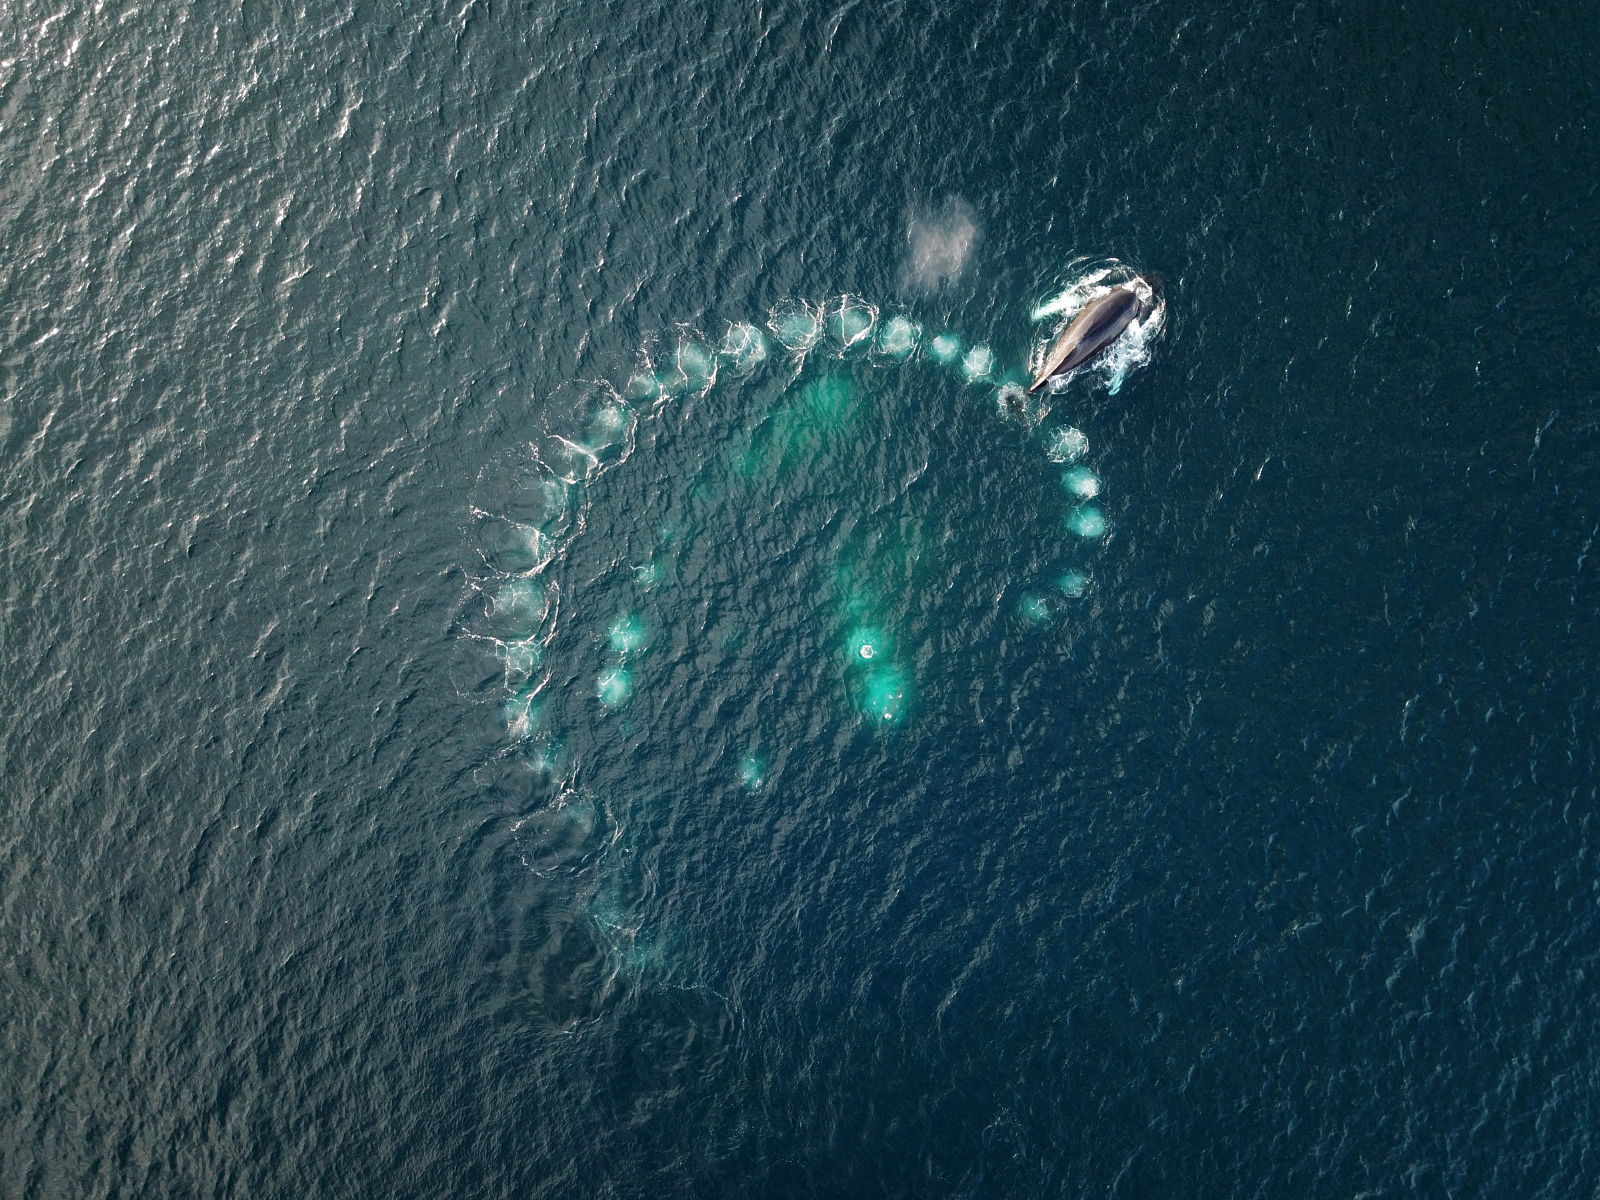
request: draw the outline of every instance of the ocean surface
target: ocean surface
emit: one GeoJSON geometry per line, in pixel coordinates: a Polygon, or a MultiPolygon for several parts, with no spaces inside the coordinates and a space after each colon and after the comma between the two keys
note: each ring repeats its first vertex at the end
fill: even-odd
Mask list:
{"type": "Polygon", "coordinates": [[[11,0],[0,29],[0,1197],[1596,1197],[1600,1189],[1600,19],[1584,4],[562,3],[97,4],[11,0]],[[1036,396],[1019,389],[1046,340],[1097,288],[1152,281],[1159,308],[1105,358],[1036,396]]]}

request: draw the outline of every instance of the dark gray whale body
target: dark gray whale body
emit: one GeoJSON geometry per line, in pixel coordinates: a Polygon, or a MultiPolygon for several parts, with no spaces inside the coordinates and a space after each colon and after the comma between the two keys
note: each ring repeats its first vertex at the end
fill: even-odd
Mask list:
{"type": "Polygon", "coordinates": [[[1154,308],[1153,301],[1146,301],[1127,283],[1088,303],[1050,347],[1040,371],[1029,388],[1030,393],[1038,391],[1050,379],[1083,365],[1118,338],[1132,321],[1141,320],[1154,308]]]}

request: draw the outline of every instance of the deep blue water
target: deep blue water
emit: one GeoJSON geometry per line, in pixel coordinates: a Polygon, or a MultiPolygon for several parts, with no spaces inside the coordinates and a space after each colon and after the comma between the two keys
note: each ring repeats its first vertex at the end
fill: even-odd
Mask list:
{"type": "Polygon", "coordinates": [[[1600,25],[1581,7],[1357,5],[416,5],[45,6],[24,1],[0,14],[0,503],[4,551],[0,691],[0,1194],[7,1196],[1592,1196],[1600,1194],[1600,828],[1596,827],[1600,532],[1600,25]],[[1059,321],[1036,310],[1105,267],[1161,276],[1165,307],[1138,354],[1012,413],[1004,392],[1059,321]],[[1088,498],[1063,485],[1065,429],[1084,434],[1088,498]],[[816,345],[795,353],[776,336],[796,312],[819,314],[816,345]],[[922,334],[903,358],[884,341],[898,316],[922,334]]]}

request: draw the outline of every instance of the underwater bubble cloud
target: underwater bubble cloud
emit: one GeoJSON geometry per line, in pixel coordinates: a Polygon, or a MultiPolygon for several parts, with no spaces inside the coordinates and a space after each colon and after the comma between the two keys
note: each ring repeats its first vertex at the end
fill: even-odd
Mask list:
{"type": "Polygon", "coordinates": [[[1082,458],[1088,453],[1089,443],[1087,436],[1080,430],[1074,427],[1059,427],[1050,431],[1047,440],[1047,456],[1052,462],[1063,463],[1072,463],[1082,458]]]}
{"type": "Polygon", "coordinates": [[[1062,477],[1062,482],[1065,489],[1078,498],[1087,500],[1095,498],[1101,490],[1100,480],[1091,470],[1081,467],[1076,467],[1065,472],[1062,477]]]}
{"type": "Polygon", "coordinates": [[[760,788],[765,778],[765,764],[758,755],[752,753],[744,756],[739,763],[738,776],[741,784],[748,790],[755,790],[760,788]]]}
{"type": "Polygon", "coordinates": [[[848,350],[869,337],[877,318],[877,309],[859,297],[846,295],[841,298],[829,322],[830,333],[843,349],[848,350]]]}
{"type": "Polygon", "coordinates": [[[904,673],[897,668],[888,665],[872,669],[866,673],[859,687],[859,701],[865,715],[880,724],[891,724],[901,721],[905,714],[907,685],[904,673]]]}
{"type": "Polygon", "coordinates": [[[883,655],[886,649],[886,642],[881,630],[869,627],[863,627],[851,631],[847,638],[847,660],[851,662],[870,661],[883,655]]]}
{"type": "Polygon", "coordinates": [[[905,315],[897,315],[886,321],[879,330],[876,345],[877,352],[887,358],[894,360],[904,360],[914,352],[921,338],[921,327],[905,315]]]}
{"type": "Polygon", "coordinates": [[[1086,593],[1090,578],[1083,572],[1075,570],[1069,570],[1060,575],[1056,581],[1056,588],[1069,598],[1080,598],[1086,593]]]}
{"type": "Polygon", "coordinates": [[[545,610],[545,596],[542,588],[534,579],[518,578],[505,582],[495,595],[493,601],[493,616],[497,625],[512,635],[525,635],[542,620],[545,610]]]}
{"type": "Polygon", "coordinates": [[[632,614],[622,614],[615,618],[608,631],[608,640],[612,649],[620,654],[632,654],[644,648],[648,641],[648,631],[642,619],[632,614]]]}
{"type": "Polygon", "coordinates": [[[719,356],[738,374],[748,374],[768,358],[768,349],[765,337],[757,326],[742,322],[730,325],[719,347],[719,356]]]}
{"type": "Polygon", "coordinates": [[[627,669],[620,666],[612,666],[602,670],[596,679],[596,694],[602,704],[609,709],[617,709],[628,703],[633,693],[633,677],[627,669]]]}
{"type": "Polygon", "coordinates": [[[1079,537],[1087,540],[1101,537],[1106,529],[1106,520],[1099,509],[1091,505],[1083,505],[1070,512],[1066,519],[1067,527],[1079,537]]]}
{"type": "Polygon", "coordinates": [[[961,360],[961,374],[968,383],[977,383],[988,379],[993,372],[995,364],[994,354],[988,346],[979,344],[970,348],[961,360]]]}
{"type": "Polygon", "coordinates": [[[695,340],[686,340],[677,347],[676,364],[685,386],[691,392],[705,391],[715,383],[717,370],[717,356],[706,346],[695,340]]]}
{"type": "Polygon", "coordinates": [[[1027,594],[1020,599],[1018,609],[1025,622],[1037,626],[1049,624],[1055,615],[1048,599],[1036,594],[1027,594]]]}
{"type": "Polygon", "coordinates": [[[779,342],[792,353],[803,353],[815,347],[822,334],[822,321],[817,310],[799,300],[785,300],[774,306],[769,315],[767,325],[779,342]]]}

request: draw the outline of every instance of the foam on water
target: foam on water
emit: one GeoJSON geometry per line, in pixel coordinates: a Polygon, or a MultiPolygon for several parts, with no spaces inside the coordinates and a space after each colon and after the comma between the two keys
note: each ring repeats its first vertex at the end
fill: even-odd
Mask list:
{"type": "Polygon", "coordinates": [[[876,343],[876,351],[887,359],[904,360],[914,352],[921,338],[922,328],[914,321],[902,314],[890,318],[880,327],[876,343]]]}
{"type": "Polygon", "coordinates": [[[1070,598],[1080,598],[1086,593],[1089,583],[1089,578],[1086,573],[1076,570],[1068,570],[1057,578],[1055,586],[1066,596],[1070,598]]]}
{"type": "Polygon", "coordinates": [[[526,578],[515,578],[505,582],[496,593],[493,600],[493,614],[496,624],[507,633],[516,636],[525,635],[538,625],[545,613],[545,592],[536,581],[526,578]]]}
{"type": "Polygon", "coordinates": [[[631,375],[625,385],[624,390],[627,398],[640,401],[654,399],[663,395],[666,390],[661,379],[653,371],[643,370],[631,375]]]}
{"type": "Polygon", "coordinates": [[[1005,420],[1018,422],[1030,429],[1038,424],[1048,416],[1051,406],[1050,396],[1047,392],[1030,393],[1018,382],[1005,382],[997,388],[994,396],[997,413],[1005,420]]]}
{"type": "Polygon", "coordinates": [[[1065,472],[1062,477],[1063,487],[1075,497],[1086,500],[1095,498],[1100,493],[1100,481],[1092,471],[1083,467],[1075,467],[1065,472]]]}
{"type": "Polygon", "coordinates": [[[543,647],[539,641],[532,638],[508,641],[501,644],[501,655],[504,662],[507,680],[514,685],[520,685],[536,670],[542,661],[543,647]]]}
{"type": "Polygon", "coordinates": [[[1074,427],[1058,427],[1050,431],[1047,440],[1047,456],[1052,462],[1063,463],[1075,462],[1087,454],[1089,447],[1087,436],[1080,430],[1074,427]]]}
{"type": "Polygon", "coordinates": [[[861,711],[871,720],[880,725],[889,725],[901,721],[906,714],[908,685],[904,672],[893,664],[883,664],[862,671],[854,690],[861,711]]]}
{"type": "Polygon", "coordinates": [[[537,731],[543,714],[543,706],[535,688],[529,687],[517,691],[503,704],[502,719],[506,725],[508,734],[514,739],[526,739],[537,731]]]}
{"type": "Polygon", "coordinates": [[[1106,527],[1105,518],[1099,509],[1091,505],[1082,505],[1072,510],[1066,517],[1067,528],[1083,539],[1096,539],[1104,534],[1106,527]]]}
{"type": "Polygon", "coordinates": [[[790,299],[777,303],[768,315],[767,326],[782,345],[793,354],[803,354],[815,347],[822,335],[823,323],[819,310],[799,300],[790,299]]]}
{"type": "Polygon", "coordinates": [[[979,344],[969,349],[962,359],[960,367],[963,378],[969,383],[981,382],[989,378],[994,369],[995,361],[992,350],[986,345],[979,344]]]}
{"type": "Polygon", "coordinates": [[[608,642],[613,650],[624,655],[635,653],[645,648],[649,640],[648,628],[640,617],[634,614],[622,614],[615,618],[608,630],[608,642]]]}
{"type": "Polygon", "coordinates": [[[886,644],[882,631],[871,627],[861,627],[851,631],[846,640],[846,657],[848,662],[870,661],[883,656],[886,651],[886,644]]]}
{"type": "Polygon", "coordinates": [[[741,784],[748,790],[754,791],[760,788],[765,778],[765,764],[761,757],[754,753],[745,755],[740,761],[738,769],[738,776],[741,784]]]}
{"type": "Polygon", "coordinates": [[[846,295],[839,298],[828,321],[830,334],[843,350],[847,351],[869,338],[877,318],[877,308],[859,297],[846,295]]]}
{"type": "Polygon", "coordinates": [[[961,341],[954,333],[943,333],[934,338],[929,346],[929,352],[934,361],[946,365],[956,360],[961,352],[961,341]]]}
{"type": "Polygon", "coordinates": [[[1029,593],[1024,595],[1019,602],[1018,609],[1025,622],[1035,626],[1049,624],[1053,619],[1054,613],[1048,599],[1041,595],[1029,593]]]}
{"type": "MultiPolygon", "coordinates": [[[[603,383],[573,383],[554,395],[546,431],[534,441],[530,481],[520,505],[533,519],[505,517],[492,526],[500,559],[528,569],[499,585],[490,606],[508,695],[502,716],[513,736],[529,738],[541,723],[530,700],[534,676],[558,625],[552,616],[540,636],[533,636],[550,607],[535,578],[561,557],[569,538],[584,527],[590,488],[600,476],[632,455],[639,421],[632,407],[603,383]]],[[[879,324],[876,305],[847,293],[825,307],[791,299],[773,306],[765,323],[780,344],[801,360],[827,334],[841,354],[868,344],[875,353],[861,363],[893,364],[907,361],[921,343],[932,361],[951,366],[969,383],[996,381],[996,411],[1031,428],[1049,413],[1048,394],[1029,394],[1011,373],[1000,377],[992,348],[982,341],[966,347],[953,331],[923,342],[921,325],[902,312],[879,324]]],[[[854,425],[858,411],[855,368],[806,377],[802,360],[793,390],[737,444],[731,458],[735,476],[752,480],[806,464],[854,425]]],[[[671,397],[712,391],[723,366],[730,381],[752,377],[768,359],[767,337],[753,322],[732,322],[715,352],[693,333],[679,333],[666,371],[636,371],[625,388],[630,397],[653,400],[649,415],[656,418],[671,397]]],[[[898,722],[906,717],[908,678],[871,614],[879,605],[858,589],[847,591],[845,609],[858,624],[845,635],[845,664],[850,694],[857,708],[879,725],[898,722]]],[[[626,663],[650,644],[650,630],[638,613],[618,614],[604,632],[609,660],[595,677],[595,693],[605,709],[620,709],[633,697],[634,679],[626,663]]],[[[1051,431],[1046,451],[1052,461],[1071,462],[1088,451],[1087,437],[1071,427],[1051,431]]],[[[1103,536],[1106,522],[1099,510],[1083,504],[1067,514],[1066,527],[1084,539],[1103,536]]],[[[1080,304],[1111,278],[1111,267],[1081,277],[1055,305],[1080,304]]],[[[1048,594],[1028,593],[1019,600],[1019,613],[1031,624],[1046,623],[1056,615],[1048,594]]],[[[643,592],[661,585],[662,568],[653,556],[628,568],[634,585],[643,592]]],[[[1100,482],[1081,467],[1063,476],[1068,492],[1081,501],[1097,495],[1100,482]]],[[[671,545],[669,521],[657,539],[658,549],[671,545]]],[[[1058,583],[1059,590],[1073,596],[1075,584],[1058,583]]]]}
{"type": "Polygon", "coordinates": [[[596,694],[603,705],[610,709],[620,708],[631,699],[633,691],[633,679],[631,673],[622,665],[612,665],[602,669],[596,679],[596,694]]]}
{"type": "Polygon", "coordinates": [[[748,375],[769,357],[765,335],[755,325],[745,322],[731,324],[720,345],[719,355],[737,374],[748,375]]]}
{"type": "Polygon", "coordinates": [[[702,392],[716,383],[718,356],[699,340],[687,339],[679,344],[676,353],[676,366],[686,389],[691,392],[702,392]]]}

